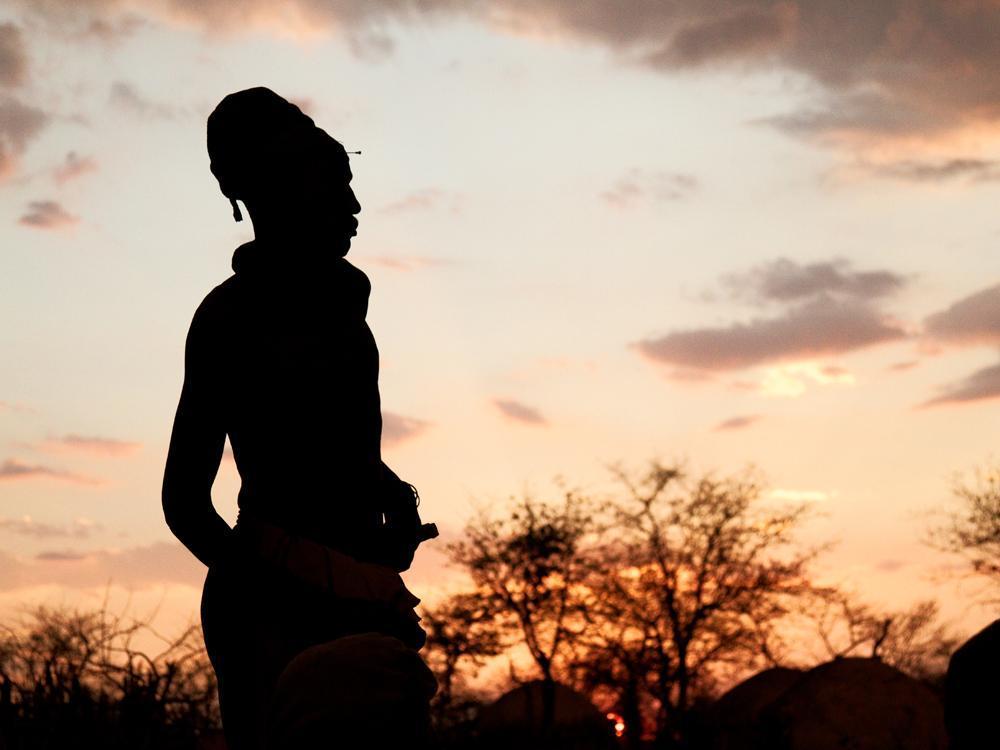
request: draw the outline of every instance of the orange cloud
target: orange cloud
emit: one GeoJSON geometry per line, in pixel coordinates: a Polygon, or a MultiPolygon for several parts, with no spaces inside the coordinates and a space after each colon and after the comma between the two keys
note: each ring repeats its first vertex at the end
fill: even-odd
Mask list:
{"type": "Polygon", "coordinates": [[[76,224],[80,219],[65,210],[59,202],[52,200],[31,201],[26,211],[19,219],[19,223],[25,226],[41,229],[59,229],[76,224]]]}
{"type": "Polygon", "coordinates": [[[99,485],[105,482],[101,479],[77,473],[42,465],[36,465],[28,464],[17,459],[7,459],[0,466],[0,481],[24,480],[38,478],[49,478],[78,484],[91,485],[99,485]]]}
{"type": "Polygon", "coordinates": [[[389,412],[383,412],[382,419],[382,439],[384,444],[388,446],[394,445],[416,437],[428,428],[429,422],[389,412]]]}
{"type": "Polygon", "coordinates": [[[609,189],[600,194],[601,198],[610,205],[616,208],[629,208],[639,203],[649,201],[663,202],[680,200],[687,197],[698,188],[698,180],[689,174],[631,169],[624,175],[609,189]]]}
{"type": "Polygon", "coordinates": [[[940,342],[963,345],[1000,345],[1000,283],[972,294],[954,303],[946,309],[931,315],[925,320],[925,329],[928,336],[940,342]]]}
{"type": "Polygon", "coordinates": [[[399,271],[408,272],[444,266],[453,265],[454,261],[446,259],[426,256],[390,256],[385,255],[368,258],[369,263],[389,269],[399,271]]]}
{"type": "Polygon", "coordinates": [[[707,327],[675,331],[641,340],[632,346],[647,359],[679,368],[680,372],[738,370],[765,364],[799,362],[784,368],[796,367],[817,382],[842,382],[846,373],[800,360],[840,354],[901,339],[909,335],[902,325],[878,308],[878,303],[906,285],[906,277],[887,270],[853,271],[846,260],[841,259],[802,265],[783,257],[746,272],[726,275],[721,280],[733,299],[746,301],[756,306],[783,306],[782,312],[720,327],[707,327]]]}
{"type": "Polygon", "coordinates": [[[712,327],[673,332],[662,336],[645,339],[634,345],[641,354],[654,361],[689,368],[712,370],[742,369],[757,365],[825,355],[840,354],[904,338],[908,334],[899,324],[868,306],[824,295],[797,306],[776,317],[754,319],[747,323],[735,323],[726,327],[712,327]]]}
{"type": "Polygon", "coordinates": [[[426,188],[413,191],[400,199],[389,204],[381,209],[384,214],[397,214],[418,211],[445,209],[449,210],[453,213],[457,213],[460,208],[460,200],[459,196],[444,190],[436,188],[426,188]]]}
{"type": "Polygon", "coordinates": [[[510,399],[499,398],[492,400],[495,407],[506,417],[512,420],[526,424],[538,426],[544,426],[548,424],[546,418],[536,409],[517,401],[510,399]]]}
{"type": "Polygon", "coordinates": [[[716,431],[728,431],[742,429],[748,427],[762,419],[761,415],[745,415],[743,416],[738,416],[727,419],[717,424],[714,429],[716,431]]]}
{"type": "Polygon", "coordinates": [[[53,179],[60,185],[83,175],[97,170],[97,161],[92,157],[81,157],[75,151],[70,151],[66,156],[65,161],[53,170],[53,179]]]}
{"type": "Polygon", "coordinates": [[[1000,364],[980,369],[958,382],[944,387],[941,394],[921,404],[921,408],[951,404],[960,404],[1000,398],[1000,364]]]}
{"type": "Polygon", "coordinates": [[[44,450],[66,450],[84,452],[99,455],[117,457],[132,454],[140,449],[140,443],[93,436],[82,436],[74,434],[69,434],[61,437],[51,437],[45,440],[39,447],[44,450]]]}

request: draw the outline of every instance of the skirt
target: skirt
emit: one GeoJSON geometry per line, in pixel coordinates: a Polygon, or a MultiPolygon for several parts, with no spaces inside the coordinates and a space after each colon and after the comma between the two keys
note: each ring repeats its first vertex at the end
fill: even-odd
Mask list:
{"type": "MultiPolygon", "coordinates": [[[[230,750],[257,750],[268,747],[293,747],[284,740],[275,740],[275,732],[288,734],[290,726],[303,737],[316,728],[294,720],[298,693],[329,697],[326,714],[312,707],[309,713],[316,719],[339,715],[346,693],[336,691],[335,686],[370,685],[370,690],[350,692],[354,701],[367,707],[367,713],[410,711],[416,718],[411,723],[420,733],[435,686],[433,676],[412,646],[412,624],[403,623],[375,603],[337,599],[300,581],[240,543],[238,525],[235,542],[225,558],[208,570],[202,597],[201,616],[207,652],[216,673],[224,732],[230,750]],[[274,720],[276,689],[287,667],[301,654],[307,667],[301,665],[282,681],[279,721],[274,720]],[[321,680],[327,689],[319,692],[309,681],[295,678],[301,674],[308,674],[312,683],[321,680]],[[351,637],[341,643],[355,646],[343,649],[336,642],[351,637]],[[362,648],[357,648],[358,636],[364,636],[362,648]]],[[[331,736],[329,745],[336,747],[340,740],[331,736]]]]}

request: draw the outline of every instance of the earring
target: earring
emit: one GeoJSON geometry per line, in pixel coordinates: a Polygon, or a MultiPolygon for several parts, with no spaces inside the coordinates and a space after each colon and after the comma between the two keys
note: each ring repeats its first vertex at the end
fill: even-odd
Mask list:
{"type": "Polygon", "coordinates": [[[230,201],[233,209],[233,217],[236,222],[241,222],[243,219],[240,209],[235,199],[231,197],[230,201]]]}

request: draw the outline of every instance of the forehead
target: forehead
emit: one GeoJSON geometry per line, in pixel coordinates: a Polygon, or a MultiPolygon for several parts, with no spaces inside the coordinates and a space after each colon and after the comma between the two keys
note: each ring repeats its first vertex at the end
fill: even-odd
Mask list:
{"type": "Polygon", "coordinates": [[[318,127],[315,132],[314,138],[309,139],[310,143],[304,145],[310,153],[303,154],[307,162],[321,168],[328,177],[341,178],[349,182],[353,176],[350,169],[349,157],[343,145],[318,127]]]}
{"type": "Polygon", "coordinates": [[[293,163],[306,167],[319,167],[329,176],[340,176],[347,180],[352,179],[348,154],[342,145],[320,128],[315,128],[307,132],[284,132],[277,138],[275,145],[277,150],[293,163]]]}

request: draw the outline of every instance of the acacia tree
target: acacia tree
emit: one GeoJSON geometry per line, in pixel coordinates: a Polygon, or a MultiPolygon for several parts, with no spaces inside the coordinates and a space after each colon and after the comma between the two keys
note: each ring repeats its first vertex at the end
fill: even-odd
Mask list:
{"type": "Polygon", "coordinates": [[[760,505],[761,485],[751,474],[718,479],[708,474],[690,481],[679,468],[653,462],[648,470],[635,476],[618,467],[614,472],[625,492],[609,502],[613,530],[599,550],[601,574],[591,579],[598,623],[588,634],[590,655],[580,661],[601,665],[611,683],[624,675],[623,712],[634,718],[652,708],[651,722],[662,744],[680,743],[688,729],[689,714],[696,698],[709,692],[724,671],[744,672],[780,658],[782,645],[777,626],[791,611],[794,600],[814,590],[806,571],[815,552],[792,549],[793,533],[807,512],[803,505],[777,509],[760,505]]]}
{"type": "Polygon", "coordinates": [[[544,683],[553,683],[572,644],[586,625],[586,613],[589,597],[586,585],[592,577],[591,559],[586,553],[587,542],[597,530],[589,502],[575,492],[565,492],[562,504],[550,504],[525,496],[516,501],[508,514],[499,515],[482,512],[465,527],[463,538],[447,547],[450,559],[470,575],[475,589],[467,595],[482,609],[498,642],[505,647],[524,646],[544,683]]]}
{"type": "Polygon", "coordinates": [[[907,609],[896,611],[881,611],[858,601],[853,597],[837,590],[822,596],[808,614],[813,621],[826,658],[860,656],[878,659],[918,679],[930,682],[940,679],[947,670],[948,660],[960,640],[939,620],[939,605],[933,600],[919,601],[907,609]]]}
{"type": "Polygon", "coordinates": [[[473,594],[457,593],[448,597],[435,606],[421,611],[422,624],[427,634],[427,643],[423,650],[424,658],[437,677],[439,688],[432,701],[432,712],[438,729],[446,729],[455,724],[460,724],[467,713],[470,702],[465,695],[457,694],[466,691],[465,678],[475,674],[488,658],[498,655],[502,651],[499,635],[493,627],[490,612],[485,609],[481,598],[473,594]]]}
{"type": "Polygon", "coordinates": [[[971,480],[956,480],[953,490],[958,506],[947,515],[942,524],[932,530],[928,541],[935,547],[964,557],[969,564],[972,573],[983,577],[995,584],[1000,585],[1000,462],[977,471],[971,480]]]}

